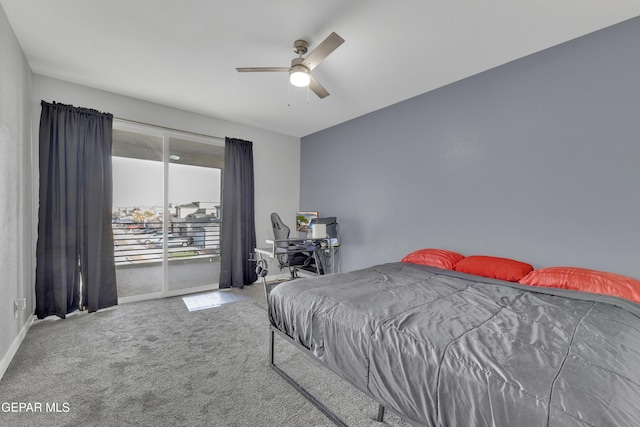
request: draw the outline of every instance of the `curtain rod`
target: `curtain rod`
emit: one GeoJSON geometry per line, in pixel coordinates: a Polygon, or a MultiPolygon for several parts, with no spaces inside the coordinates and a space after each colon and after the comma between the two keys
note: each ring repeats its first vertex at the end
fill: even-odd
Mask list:
{"type": "Polygon", "coordinates": [[[216,136],[210,135],[189,131],[153,124],[143,122],[134,120],[126,119],[114,116],[114,119],[120,121],[154,127],[166,130],[172,131],[189,134],[193,135],[225,141],[225,138],[216,136]]]}

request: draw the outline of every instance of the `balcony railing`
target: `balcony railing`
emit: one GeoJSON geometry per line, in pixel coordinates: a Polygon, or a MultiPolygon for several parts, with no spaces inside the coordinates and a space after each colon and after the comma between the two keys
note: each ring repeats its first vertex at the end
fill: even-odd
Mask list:
{"type": "Polygon", "coordinates": [[[112,224],[114,236],[114,249],[115,261],[117,266],[145,263],[153,263],[162,262],[165,244],[167,246],[169,261],[176,259],[193,259],[219,257],[220,253],[220,219],[205,219],[178,219],[169,222],[166,239],[163,234],[162,223],[142,223],[134,222],[126,223],[116,222],[112,224]]]}

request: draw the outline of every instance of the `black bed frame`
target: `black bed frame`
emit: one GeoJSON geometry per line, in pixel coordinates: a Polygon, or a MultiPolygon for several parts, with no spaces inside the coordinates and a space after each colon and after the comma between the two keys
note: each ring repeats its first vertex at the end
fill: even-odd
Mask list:
{"type": "MultiPolygon", "coordinates": [[[[297,342],[285,333],[270,323],[269,328],[269,366],[293,387],[304,397],[324,414],[336,425],[346,427],[347,425],[334,413],[279,367],[275,363],[275,335],[276,333],[286,341],[290,343],[317,362],[317,360],[309,349],[297,342]]],[[[375,421],[383,422],[385,411],[385,407],[379,403],[378,413],[375,421]]],[[[270,290],[268,285],[264,279],[265,298],[267,296],[267,313],[269,313],[269,308],[268,295],[270,290]]]]}
{"type": "MultiPolygon", "coordinates": [[[[315,360],[315,358],[308,349],[297,342],[274,326],[270,324],[269,357],[269,366],[273,369],[295,389],[304,397],[328,417],[332,422],[338,426],[348,426],[341,419],[310,393],[279,367],[275,364],[274,357],[275,332],[287,341],[315,360]]],[[[381,422],[384,420],[385,406],[379,405],[376,421],[381,422]]]]}

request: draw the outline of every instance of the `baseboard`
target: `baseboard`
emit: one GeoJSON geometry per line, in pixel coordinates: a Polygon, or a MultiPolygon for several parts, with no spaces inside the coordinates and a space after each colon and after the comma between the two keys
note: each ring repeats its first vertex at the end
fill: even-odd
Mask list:
{"type": "Polygon", "coordinates": [[[12,344],[7,352],[0,361],[0,381],[4,375],[17,351],[25,337],[28,331],[36,319],[36,315],[31,315],[19,333],[14,340],[12,344]]]}
{"type": "Polygon", "coordinates": [[[162,298],[165,296],[162,292],[156,292],[152,293],[131,296],[123,297],[118,297],[118,305],[127,303],[143,301],[162,298]]]}

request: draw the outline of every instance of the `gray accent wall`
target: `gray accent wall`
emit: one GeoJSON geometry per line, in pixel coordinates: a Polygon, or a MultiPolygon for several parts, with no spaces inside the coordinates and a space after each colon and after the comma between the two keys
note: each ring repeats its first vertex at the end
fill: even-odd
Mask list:
{"type": "MultiPolygon", "coordinates": [[[[604,270],[640,278],[640,21],[639,17],[538,53],[303,138],[301,142],[301,209],[337,216],[342,236],[342,272],[380,263],[400,260],[406,253],[426,246],[456,250],[466,255],[481,254],[514,258],[540,266],[569,265],[604,270]]],[[[393,81],[380,85],[393,91],[393,81]]]]}

